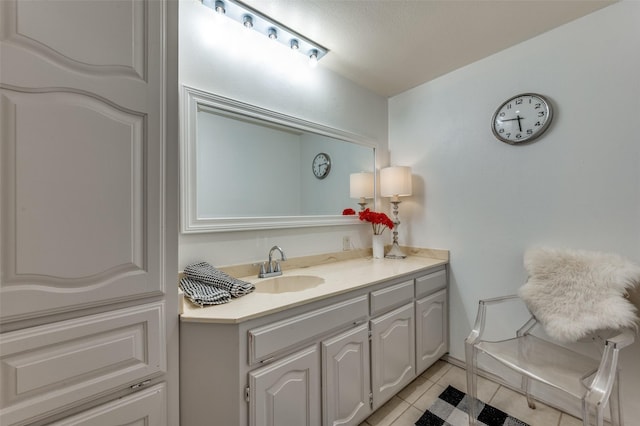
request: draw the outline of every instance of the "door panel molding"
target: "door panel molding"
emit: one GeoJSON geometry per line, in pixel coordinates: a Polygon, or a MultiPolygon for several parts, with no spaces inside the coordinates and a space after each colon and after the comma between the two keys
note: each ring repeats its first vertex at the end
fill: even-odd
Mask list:
{"type": "Polygon", "coordinates": [[[161,258],[160,248],[149,239],[149,183],[152,179],[145,158],[149,151],[146,114],[123,109],[90,94],[49,89],[42,92],[2,90],[0,102],[4,122],[8,124],[2,131],[2,166],[4,171],[0,189],[4,203],[2,213],[1,261],[3,276],[0,305],[3,319],[48,314],[72,308],[78,309],[162,293],[161,280],[157,260],[161,258]]]}
{"type": "Polygon", "coordinates": [[[134,0],[111,2],[95,2],[88,4],[83,2],[58,0],[54,2],[45,2],[5,0],[0,3],[0,14],[4,28],[0,39],[5,46],[17,49],[46,61],[54,61],[58,66],[77,72],[131,77],[147,81],[147,62],[144,57],[148,49],[147,22],[148,3],[134,0]],[[82,34],[83,43],[70,43],[78,34],[82,34]],[[48,21],[48,25],[41,24],[48,21]]]}

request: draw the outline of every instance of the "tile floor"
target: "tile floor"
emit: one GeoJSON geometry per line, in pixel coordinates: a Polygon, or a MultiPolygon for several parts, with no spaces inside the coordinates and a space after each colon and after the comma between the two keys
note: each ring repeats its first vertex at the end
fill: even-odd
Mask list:
{"type": "MultiPolygon", "coordinates": [[[[359,426],[413,426],[425,410],[430,407],[435,400],[447,386],[451,385],[462,391],[466,391],[466,377],[465,370],[443,361],[438,361],[368,418],[359,426]]],[[[524,396],[496,383],[479,377],[478,382],[478,394],[479,398],[497,408],[508,413],[533,426],[582,426],[582,421],[572,416],[540,403],[536,403],[537,408],[533,410],[529,409],[524,396]]]]}

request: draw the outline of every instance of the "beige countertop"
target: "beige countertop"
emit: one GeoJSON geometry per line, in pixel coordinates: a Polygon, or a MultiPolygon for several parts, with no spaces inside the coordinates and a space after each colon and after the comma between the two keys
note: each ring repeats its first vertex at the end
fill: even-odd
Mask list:
{"type": "MultiPolygon", "coordinates": [[[[370,257],[364,257],[290,269],[283,262],[283,276],[300,275],[311,275],[323,278],[324,282],[318,286],[294,292],[276,293],[264,293],[256,291],[225,304],[202,307],[197,306],[184,299],[181,321],[188,322],[237,323],[351,291],[396,277],[417,272],[448,263],[448,251],[439,251],[446,254],[428,258],[421,253],[411,255],[404,259],[374,259],[370,257]]],[[[243,280],[254,284],[258,290],[261,284],[270,278],[260,279],[254,275],[246,277],[237,277],[243,280]]]]}

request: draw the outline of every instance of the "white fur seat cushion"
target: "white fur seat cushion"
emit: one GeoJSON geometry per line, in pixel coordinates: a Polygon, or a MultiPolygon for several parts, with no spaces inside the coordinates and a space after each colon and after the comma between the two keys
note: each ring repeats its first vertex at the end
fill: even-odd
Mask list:
{"type": "Polygon", "coordinates": [[[524,301],[531,312],[540,322],[550,337],[562,341],[575,341],[594,331],[601,329],[613,329],[635,326],[638,319],[635,308],[624,296],[627,290],[640,283],[640,267],[620,256],[613,254],[580,250],[537,248],[526,252],[524,258],[524,266],[529,275],[528,281],[519,289],[519,295],[524,301]]]}

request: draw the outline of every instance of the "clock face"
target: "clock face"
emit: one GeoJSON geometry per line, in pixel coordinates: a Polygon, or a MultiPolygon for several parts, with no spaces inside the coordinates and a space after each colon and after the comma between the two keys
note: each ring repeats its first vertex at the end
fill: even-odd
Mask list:
{"type": "Polygon", "coordinates": [[[553,117],[553,113],[551,105],[543,96],[532,93],[525,93],[513,97],[502,104],[496,111],[492,119],[492,130],[494,135],[501,141],[511,144],[518,144],[530,142],[542,135],[551,123],[553,117]]]}
{"type": "Polygon", "coordinates": [[[329,155],[325,153],[318,153],[315,157],[312,163],[312,171],[315,177],[319,179],[323,179],[329,174],[331,167],[331,161],[329,155]]]}

